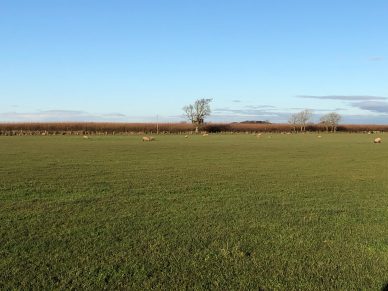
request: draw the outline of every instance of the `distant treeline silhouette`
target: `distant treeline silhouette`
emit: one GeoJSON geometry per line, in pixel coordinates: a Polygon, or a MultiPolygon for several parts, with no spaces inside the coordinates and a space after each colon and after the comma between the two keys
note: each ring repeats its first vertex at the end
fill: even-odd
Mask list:
{"type": "MultiPolygon", "coordinates": [[[[99,135],[130,134],[141,134],[145,133],[150,134],[181,134],[194,133],[195,126],[189,123],[162,123],[158,124],[152,123],[113,123],[91,122],[58,122],[54,123],[0,123],[0,135],[67,135],[95,134],[99,135]]],[[[215,133],[246,133],[267,132],[280,133],[293,132],[293,126],[289,124],[271,123],[208,123],[201,126],[200,130],[204,132],[215,133]]],[[[338,132],[381,132],[388,131],[388,125],[339,125],[338,132]]],[[[321,124],[311,124],[306,127],[307,132],[325,132],[325,127],[321,124]]]]}

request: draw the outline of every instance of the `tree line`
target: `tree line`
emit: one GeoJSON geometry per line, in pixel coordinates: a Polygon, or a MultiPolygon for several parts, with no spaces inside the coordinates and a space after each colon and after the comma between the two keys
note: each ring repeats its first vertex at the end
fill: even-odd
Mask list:
{"type": "MultiPolygon", "coordinates": [[[[203,125],[206,117],[210,116],[211,112],[210,104],[212,99],[203,98],[201,99],[197,99],[193,104],[187,105],[183,107],[186,117],[195,127],[195,132],[199,132],[199,127],[203,125]]],[[[311,121],[313,114],[312,110],[306,109],[296,113],[292,114],[287,122],[294,128],[292,129],[295,131],[306,132],[306,127],[311,121]]],[[[336,132],[341,118],[340,113],[332,112],[324,115],[320,118],[320,124],[324,126],[327,132],[336,132]]]]}
{"type": "MultiPolygon", "coordinates": [[[[311,122],[312,117],[313,113],[310,109],[306,109],[291,115],[288,121],[288,123],[292,125],[295,132],[296,132],[298,127],[301,132],[306,132],[306,125],[311,122]]],[[[340,115],[341,114],[339,114],[335,112],[331,112],[322,116],[320,119],[320,124],[322,124],[325,128],[327,132],[336,132],[340,121],[342,119],[340,115]]]]}

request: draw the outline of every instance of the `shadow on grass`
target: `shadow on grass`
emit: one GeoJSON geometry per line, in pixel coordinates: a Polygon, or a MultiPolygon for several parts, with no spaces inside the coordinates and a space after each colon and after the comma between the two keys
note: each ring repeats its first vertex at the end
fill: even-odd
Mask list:
{"type": "Polygon", "coordinates": [[[382,291],[388,291],[388,283],[384,284],[384,285],[381,290],[382,291]]]}

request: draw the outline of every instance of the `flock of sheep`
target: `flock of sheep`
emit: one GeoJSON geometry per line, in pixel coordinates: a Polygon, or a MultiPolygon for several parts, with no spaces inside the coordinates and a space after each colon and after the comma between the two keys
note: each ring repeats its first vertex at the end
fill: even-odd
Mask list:
{"type": "MultiPolygon", "coordinates": [[[[155,141],[155,138],[151,136],[143,136],[142,139],[143,142],[146,142],[155,141]]],[[[209,136],[207,135],[209,134],[205,133],[201,136],[209,136]]],[[[190,136],[186,135],[183,137],[187,138],[190,136]]]]}
{"type": "MultiPolygon", "coordinates": [[[[143,137],[142,138],[143,143],[145,141],[149,142],[151,141],[155,141],[155,137],[145,136],[143,137]]],[[[382,141],[383,140],[379,137],[374,139],[374,143],[381,143],[382,141]]],[[[259,134],[255,135],[259,138],[262,134],[260,132],[259,134]]],[[[201,136],[208,136],[208,134],[206,133],[201,136]]],[[[322,138],[322,136],[320,135],[318,135],[318,138],[322,138]]],[[[188,138],[188,135],[185,135],[185,138],[188,138]]]]}
{"type": "MultiPolygon", "coordinates": [[[[142,139],[143,142],[148,142],[155,141],[155,138],[151,136],[143,136],[142,139]]],[[[379,137],[374,139],[374,143],[381,143],[382,141],[383,140],[379,137]]],[[[89,136],[84,135],[83,138],[85,139],[89,139],[89,136]]],[[[260,133],[256,135],[258,138],[261,137],[262,134],[260,133]]],[[[201,136],[209,136],[207,135],[209,134],[205,133],[201,136]]],[[[183,137],[187,138],[190,136],[186,135],[183,137]]],[[[320,135],[318,135],[318,138],[322,138],[322,136],[320,135]]]]}
{"type": "Polygon", "coordinates": [[[153,137],[144,136],[142,139],[143,142],[147,141],[145,142],[150,142],[155,140],[155,138],[153,137]]]}

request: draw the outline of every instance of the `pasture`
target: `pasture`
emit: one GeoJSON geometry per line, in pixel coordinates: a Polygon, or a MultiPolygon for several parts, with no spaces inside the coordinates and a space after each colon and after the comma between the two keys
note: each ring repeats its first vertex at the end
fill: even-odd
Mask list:
{"type": "Polygon", "coordinates": [[[376,135],[356,134],[312,134],[296,135],[264,134],[259,138],[253,135],[210,135],[205,137],[172,135],[157,136],[155,142],[141,142],[141,136],[108,136],[84,138],[77,136],[24,136],[0,137],[0,289],[151,289],[253,289],[257,290],[290,289],[368,289],[379,290],[388,283],[388,138],[382,133],[383,143],[373,144],[376,135]]]}

